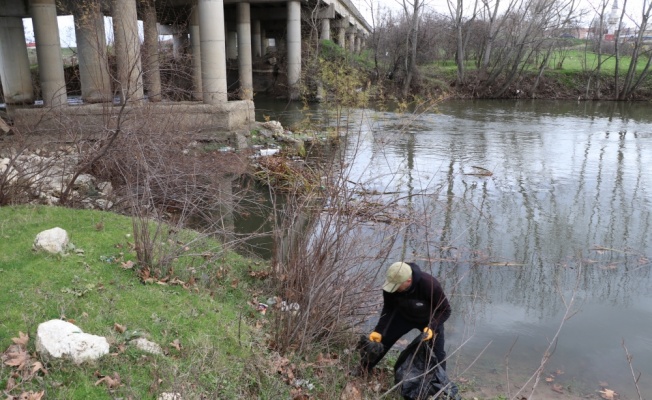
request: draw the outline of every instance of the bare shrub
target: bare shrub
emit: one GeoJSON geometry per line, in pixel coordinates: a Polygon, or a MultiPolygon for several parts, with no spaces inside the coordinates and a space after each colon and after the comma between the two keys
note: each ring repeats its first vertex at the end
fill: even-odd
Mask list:
{"type": "Polygon", "coordinates": [[[232,191],[233,180],[246,171],[246,162],[238,154],[219,151],[213,146],[190,139],[187,133],[181,134],[172,126],[152,128],[153,124],[143,123],[132,129],[126,129],[101,159],[94,163],[92,171],[94,175],[111,180],[117,189],[123,211],[131,215],[133,219],[135,247],[138,261],[142,267],[158,268],[162,276],[167,275],[175,261],[182,257],[196,254],[193,250],[198,241],[207,236],[221,238],[225,243],[219,251],[203,250],[212,252],[203,259],[211,260],[235,243],[233,235],[233,211],[236,206],[236,197],[245,197],[242,193],[234,195],[232,191]],[[193,239],[184,236],[183,230],[190,227],[201,233],[193,239]]]}

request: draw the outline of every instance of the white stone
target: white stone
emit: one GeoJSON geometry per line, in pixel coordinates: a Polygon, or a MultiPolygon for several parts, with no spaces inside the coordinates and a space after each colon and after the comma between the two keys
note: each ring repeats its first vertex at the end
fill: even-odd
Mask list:
{"type": "Polygon", "coordinates": [[[67,231],[58,227],[57,227],[40,232],[36,237],[33,244],[33,250],[42,250],[53,254],[64,253],[69,242],[67,231]]]}
{"type": "Polygon", "coordinates": [[[158,396],[157,400],[183,400],[182,396],[178,393],[174,393],[166,392],[167,393],[162,393],[162,394],[158,396]]]}
{"type": "Polygon", "coordinates": [[[95,202],[95,203],[99,209],[103,210],[107,210],[112,208],[113,206],[113,202],[110,201],[105,199],[97,199],[95,202]]]}
{"type": "Polygon", "coordinates": [[[282,124],[278,121],[269,121],[262,123],[262,127],[270,130],[276,134],[285,132],[282,126],[282,124]]]}
{"type": "Polygon", "coordinates": [[[153,354],[159,355],[163,354],[162,348],[156,343],[148,340],[144,338],[138,338],[129,342],[135,345],[139,349],[146,352],[153,354]]]}
{"type": "Polygon", "coordinates": [[[270,156],[276,154],[281,150],[278,149],[260,149],[260,155],[263,156],[270,156]]]}
{"type": "Polygon", "coordinates": [[[42,356],[46,357],[71,359],[76,364],[97,359],[109,353],[109,344],[105,337],[98,336],[84,333],[80,328],[73,324],[62,320],[50,320],[39,325],[37,330],[36,349],[42,356]]]}
{"type": "Polygon", "coordinates": [[[74,187],[79,189],[88,190],[93,187],[94,177],[90,175],[86,174],[80,174],[76,179],[74,185],[74,187]]]}
{"type": "Polygon", "coordinates": [[[111,195],[113,192],[113,187],[111,183],[112,182],[104,181],[106,182],[101,182],[97,185],[97,189],[104,195],[107,196],[111,195]]]}

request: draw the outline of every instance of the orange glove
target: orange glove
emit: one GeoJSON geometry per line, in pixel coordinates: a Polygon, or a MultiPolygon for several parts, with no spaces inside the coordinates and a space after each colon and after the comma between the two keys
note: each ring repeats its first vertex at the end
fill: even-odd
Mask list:
{"type": "Polygon", "coordinates": [[[382,335],[380,333],[373,331],[369,336],[369,340],[373,342],[377,342],[380,343],[382,339],[382,335]]]}
{"type": "Polygon", "coordinates": [[[427,341],[433,338],[434,334],[432,330],[428,327],[425,327],[423,331],[423,341],[427,341]]]}

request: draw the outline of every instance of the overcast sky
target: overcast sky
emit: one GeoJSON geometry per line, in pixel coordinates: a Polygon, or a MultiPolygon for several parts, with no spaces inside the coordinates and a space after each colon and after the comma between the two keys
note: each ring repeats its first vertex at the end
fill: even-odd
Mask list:
{"type": "MultiPolygon", "coordinates": [[[[402,9],[402,0],[353,0],[354,5],[356,5],[369,24],[372,24],[370,1],[373,1],[373,7],[378,10],[379,7],[391,9],[399,13],[402,9]]],[[[73,20],[72,16],[58,17],[60,34],[61,47],[76,47],[73,20]]],[[[627,0],[627,14],[636,20],[640,20],[640,15],[645,4],[651,0],[627,0]]],[[[425,0],[426,7],[431,10],[446,14],[448,13],[445,0],[425,0]]],[[[34,36],[31,18],[23,19],[25,28],[26,41],[34,41],[34,36]]],[[[601,0],[582,0],[583,8],[591,9],[591,4],[599,4],[601,0]]],[[[107,35],[112,36],[110,22],[107,22],[107,35]]],[[[633,26],[635,24],[625,19],[625,26],[633,26]]],[[[617,0],[621,8],[625,0],[617,0]]],[[[466,4],[472,4],[472,0],[466,0],[466,4]]],[[[502,3],[507,3],[508,0],[501,0],[502,3]]],[[[613,3],[610,3],[609,8],[610,10],[613,3]]],[[[585,22],[588,25],[590,18],[585,22]]]]}

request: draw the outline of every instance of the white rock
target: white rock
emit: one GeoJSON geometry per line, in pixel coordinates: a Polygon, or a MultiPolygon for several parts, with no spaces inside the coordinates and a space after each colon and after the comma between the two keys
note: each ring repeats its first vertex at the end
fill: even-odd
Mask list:
{"type": "Polygon", "coordinates": [[[276,134],[285,132],[284,131],[282,124],[278,121],[269,121],[262,123],[262,127],[266,129],[268,129],[272,131],[276,134]]]}
{"type": "Polygon", "coordinates": [[[42,250],[53,254],[64,253],[69,242],[68,234],[64,229],[57,227],[40,232],[36,237],[33,244],[33,250],[42,250]]]}
{"type": "Polygon", "coordinates": [[[105,181],[104,182],[100,182],[97,186],[97,188],[103,195],[108,196],[112,194],[113,192],[113,188],[111,182],[105,181]]]}
{"type": "Polygon", "coordinates": [[[263,156],[270,156],[275,154],[279,152],[281,150],[277,149],[260,149],[260,155],[263,156]]]}
{"type": "Polygon", "coordinates": [[[167,393],[162,393],[162,394],[158,396],[157,400],[183,400],[182,396],[178,393],[174,393],[166,392],[167,393]]]}
{"type": "Polygon", "coordinates": [[[103,210],[107,210],[112,208],[113,206],[113,202],[110,201],[105,199],[97,199],[95,202],[95,203],[99,209],[103,210]]]}
{"type": "Polygon", "coordinates": [[[163,354],[162,348],[156,343],[148,340],[144,338],[138,338],[129,342],[135,345],[139,349],[146,352],[159,355],[163,354]]]}
{"type": "Polygon", "coordinates": [[[87,190],[93,187],[94,177],[90,175],[86,174],[81,174],[76,178],[74,186],[76,188],[87,190]]]}
{"type": "Polygon", "coordinates": [[[104,337],[84,333],[80,328],[73,324],[62,320],[52,320],[39,324],[37,331],[36,349],[43,357],[64,358],[70,359],[76,364],[80,364],[86,361],[94,360],[109,353],[109,344],[104,337]]]}

